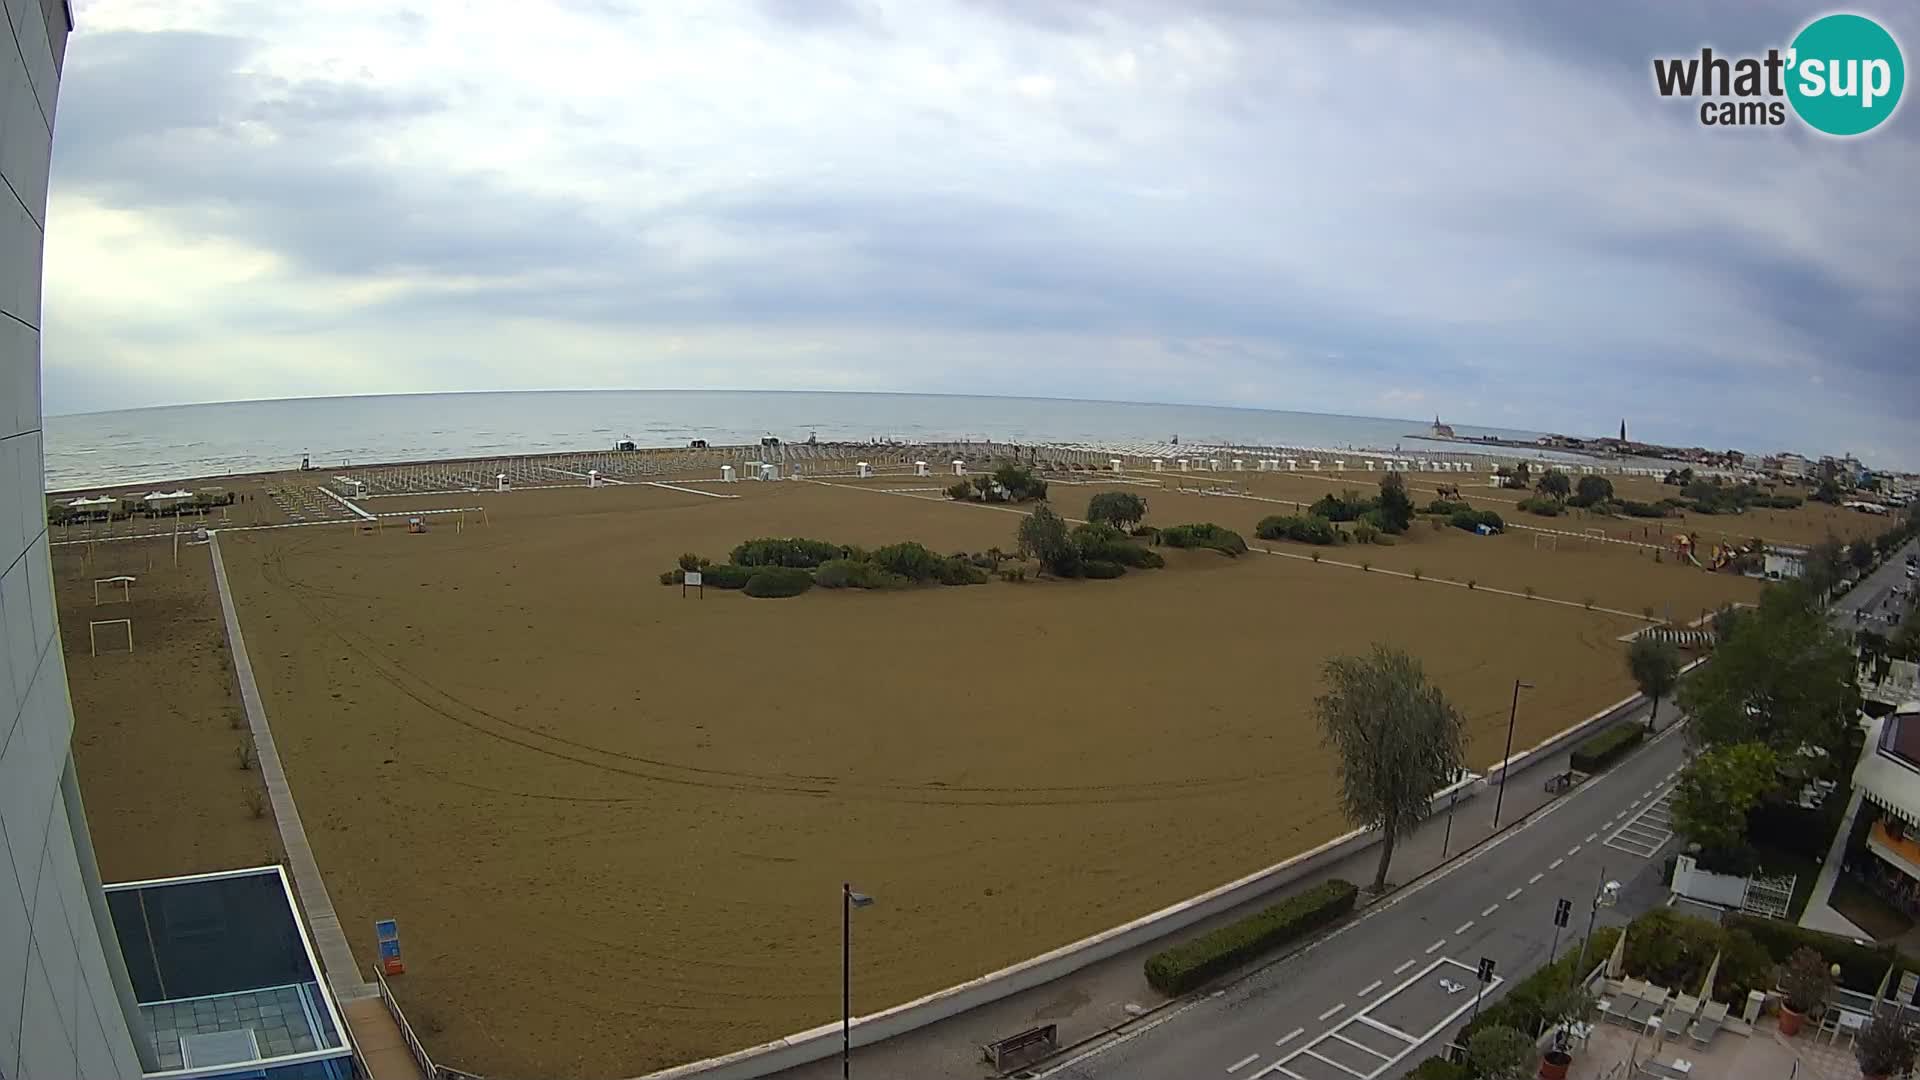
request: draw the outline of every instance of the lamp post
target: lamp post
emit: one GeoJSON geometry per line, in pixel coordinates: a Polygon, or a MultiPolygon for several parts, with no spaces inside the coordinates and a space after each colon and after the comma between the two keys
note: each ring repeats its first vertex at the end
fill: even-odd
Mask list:
{"type": "Polygon", "coordinates": [[[1506,749],[1501,766],[1501,780],[1496,800],[1496,808],[1493,820],[1493,830],[1497,832],[1503,803],[1505,781],[1509,770],[1514,730],[1517,716],[1517,705],[1520,689],[1533,689],[1533,684],[1516,679],[1514,683],[1506,743],[1506,749]]]}
{"type": "Polygon", "coordinates": [[[1605,866],[1600,869],[1599,879],[1590,904],[1589,923],[1581,944],[1572,978],[1576,981],[1582,978],[1586,946],[1590,940],[1598,910],[1603,907],[1612,907],[1617,901],[1619,884],[1607,881],[1605,866]]]}
{"type": "Polygon", "coordinates": [[[871,906],[874,901],[872,897],[852,890],[850,883],[843,882],[843,1028],[842,1075],[844,1080],[850,1075],[850,945],[851,913],[853,909],[871,906]]]}

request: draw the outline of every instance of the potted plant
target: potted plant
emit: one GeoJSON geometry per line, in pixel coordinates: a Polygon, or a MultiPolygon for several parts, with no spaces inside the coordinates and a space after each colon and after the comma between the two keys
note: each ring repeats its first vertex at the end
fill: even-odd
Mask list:
{"type": "Polygon", "coordinates": [[[1826,959],[1812,948],[1803,946],[1793,953],[1779,975],[1779,985],[1785,996],[1779,1026],[1781,1034],[1791,1037],[1799,1032],[1807,1017],[1823,1005],[1832,987],[1832,977],[1826,959]]]}
{"type": "Polygon", "coordinates": [[[1575,1024],[1590,1024],[1596,1012],[1596,998],[1585,986],[1574,984],[1557,991],[1541,1003],[1541,1014],[1545,1022],[1556,1027],[1553,1044],[1542,1056],[1537,1075],[1543,1080],[1565,1080],[1572,1060],[1570,1028],[1575,1024]]]}
{"type": "Polygon", "coordinates": [[[1495,1025],[1477,1032],[1469,1041],[1467,1047],[1468,1060],[1476,1075],[1486,1080],[1525,1080],[1534,1061],[1534,1043],[1524,1032],[1511,1027],[1495,1025]]]}
{"type": "Polygon", "coordinates": [[[1911,1068],[1920,1049],[1920,1030],[1894,1015],[1875,1015],[1860,1031],[1855,1042],[1855,1054],[1863,1076],[1869,1080],[1886,1080],[1911,1068]]]}

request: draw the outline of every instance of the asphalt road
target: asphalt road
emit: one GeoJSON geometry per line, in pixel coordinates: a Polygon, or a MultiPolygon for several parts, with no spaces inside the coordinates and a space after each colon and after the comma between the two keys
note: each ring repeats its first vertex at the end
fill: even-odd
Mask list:
{"type": "Polygon", "coordinates": [[[1881,633],[1890,635],[1897,630],[1897,625],[1886,622],[1884,615],[1890,612],[1905,613],[1920,582],[1905,577],[1905,557],[1920,550],[1920,544],[1909,543],[1834,604],[1835,624],[1849,633],[1867,626],[1881,633]],[[1895,594],[1894,588],[1901,588],[1904,594],[1895,594]],[[1868,614],[1865,620],[1858,617],[1861,612],[1868,614]]]}
{"type": "MultiPolygon", "coordinates": [[[[1672,845],[1661,800],[1684,761],[1684,737],[1670,726],[1653,743],[1462,861],[1388,899],[1319,944],[1209,997],[1183,1006],[1039,1075],[1061,1080],[1162,1080],[1201,1077],[1349,1080],[1399,1076],[1444,1045],[1444,1037],[1466,1023],[1474,1008],[1476,966],[1482,957],[1494,960],[1497,982],[1485,1000],[1546,962],[1556,943],[1552,912],[1563,897],[1573,905],[1570,926],[1558,936],[1559,955],[1581,945],[1593,897],[1604,880],[1624,884],[1621,904],[1599,912],[1597,924],[1623,923],[1665,898],[1658,884],[1661,857],[1672,845]]],[[[1490,800],[1479,799],[1471,811],[1488,812],[1490,800]]]]}

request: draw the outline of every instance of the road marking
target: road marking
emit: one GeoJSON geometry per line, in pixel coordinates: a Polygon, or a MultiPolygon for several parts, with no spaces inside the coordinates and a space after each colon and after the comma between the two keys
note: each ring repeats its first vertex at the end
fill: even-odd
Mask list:
{"type": "Polygon", "coordinates": [[[1621,817],[1624,812],[1617,813],[1608,819],[1607,824],[1611,825],[1621,817]]]}
{"type": "Polygon", "coordinates": [[[1505,895],[1507,896],[1504,898],[1508,901],[1512,901],[1523,891],[1523,887],[1517,887],[1505,895]]]}
{"type": "Polygon", "coordinates": [[[1382,1059],[1390,1064],[1396,1060],[1394,1056],[1383,1052],[1340,1034],[1339,1028],[1330,1032],[1331,1038],[1336,1039],[1368,1054],[1382,1059]]]}
{"type": "Polygon", "coordinates": [[[1596,833],[1590,833],[1585,839],[1584,843],[1590,843],[1594,842],[1598,835],[1597,831],[1596,833]]]}
{"type": "Polygon", "coordinates": [[[1646,799],[1651,798],[1655,789],[1650,787],[1647,791],[1643,792],[1642,799],[1646,799]]]}
{"type": "Polygon", "coordinates": [[[1425,955],[1430,955],[1446,945],[1445,938],[1435,942],[1425,950],[1425,955]]]}
{"type": "Polygon", "coordinates": [[[1575,845],[1568,850],[1567,855],[1571,857],[1578,854],[1581,849],[1581,845],[1575,845]]]}
{"type": "Polygon", "coordinates": [[[1227,1067],[1225,1071],[1229,1073],[1233,1073],[1258,1060],[1259,1054],[1250,1054],[1245,1058],[1234,1064],[1227,1067]]]}
{"type": "Polygon", "coordinates": [[[1419,961],[1410,959],[1394,969],[1392,973],[1396,976],[1400,975],[1409,968],[1415,965],[1419,961]]]}
{"type": "Polygon", "coordinates": [[[1282,1046],[1303,1034],[1305,1028],[1296,1028],[1275,1042],[1275,1046],[1282,1046]]]}
{"type": "Polygon", "coordinates": [[[1474,920],[1469,920],[1454,931],[1454,936],[1464,935],[1474,924],[1474,920]]]}
{"type": "Polygon", "coordinates": [[[1537,873],[1528,879],[1528,885],[1534,884],[1540,881],[1545,874],[1537,873]]]}
{"type": "Polygon", "coordinates": [[[1354,996],[1364,998],[1379,988],[1382,984],[1384,980],[1376,980],[1360,990],[1354,996]]]}
{"type": "Polygon", "coordinates": [[[1565,862],[1564,858],[1558,858],[1549,864],[1549,870],[1556,870],[1565,862]]]}
{"type": "Polygon", "coordinates": [[[1631,802],[1629,808],[1630,809],[1636,808],[1640,806],[1643,800],[1636,800],[1631,802]]]}
{"type": "Polygon", "coordinates": [[[1500,903],[1493,903],[1483,910],[1480,917],[1484,918],[1488,917],[1500,908],[1500,903]]]}
{"type": "Polygon", "coordinates": [[[1324,1021],[1330,1018],[1342,1010],[1346,1007],[1345,1003],[1337,1003],[1316,1018],[1320,1021],[1324,1021]]]}

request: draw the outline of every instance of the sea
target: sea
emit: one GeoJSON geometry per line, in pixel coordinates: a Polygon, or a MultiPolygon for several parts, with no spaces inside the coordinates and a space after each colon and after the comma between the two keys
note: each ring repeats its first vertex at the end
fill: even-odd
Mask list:
{"type": "MultiPolygon", "coordinates": [[[[185,405],[49,416],[44,421],[47,488],[57,491],[291,469],[309,454],[314,467],[605,449],[626,438],[642,446],[673,447],[704,438],[715,445],[752,444],[769,435],[788,441],[980,441],[1114,445],[1179,441],[1184,444],[1350,448],[1363,450],[1465,448],[1422,438],[1432,421],[1242,408],[1039,398],[837,392],[596,390],[419,394],[285,399],[185,405]]],[[[1455,425],[1456,435],[1532,440],[1537,432],[1455,425]]]]}

